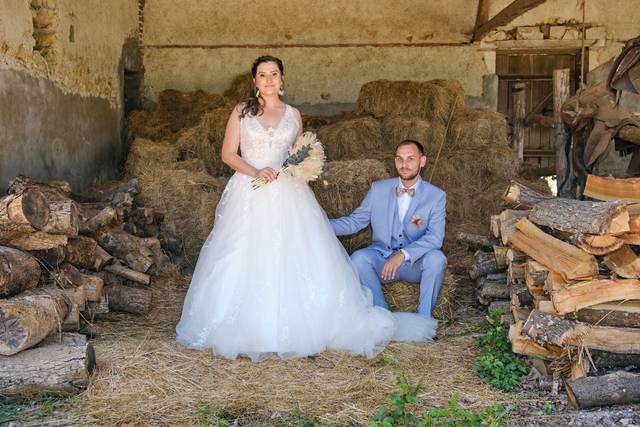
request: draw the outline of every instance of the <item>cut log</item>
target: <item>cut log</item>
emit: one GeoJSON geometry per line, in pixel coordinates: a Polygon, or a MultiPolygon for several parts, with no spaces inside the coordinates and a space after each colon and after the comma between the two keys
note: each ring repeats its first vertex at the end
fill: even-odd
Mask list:
{"type": "Polygon", "coordinates": [[[35,288],[38,284],[41,272],[41,268],[36,259],[32,256],[16,249],[0,246],[0,298],[10,297],[28,289],[35,288]]]}
{"type": "Polygon", "coordinates": [[[100,211],[89,217],[83,215],[89,215],[89,212],[85,211],[81,216],[81,219],[79,231],[82,233],[91,233],[96,231],[101,228],[105,227],[115,222],[117,218],[117,214],[115,209],[111,206],[106,206],[100,211]]]}
{"type": "Polygon", "coordinates": [[[605,255],[620,249],[624,244],[624,240],[613,235],[609,234],[602,235],[582,234],[574,235],[574,243],[576,246],[593,255],[605,255]]]}
{"type": "Polygon", "coordinates": [[[70,309],[68,313],[61,326],[61,330],[64,332],[78,332],[80,328],[80,312],[79,307],[75,304],[71,304],[70,309]]]}
{"type": "Polygon", "coordinates": [[[91,275],[82,273],[76,268],[73,265],[65,263],[58,270],[50,273],[51,279],[59,286],[63,288],[71,288],[83,286],[85,295],[87,301],[100,301],[103,294],[104,283],[100,277],[96,275],[91,275]]]}
{"type": "Polygon", "coordinates": [[[88,386],[90,376],[96,366],[96,361],[93,346],[89,343],[84,335],[65,333],[61,335],[55,334],[48,337],[37,346],[10,357],[0,356],[0,395],[24,395],[28,396],[41,393],[60,393],[67,394],[80,392],[88,386]]]}
{"type": "Polygon", "coordinates": [[[507,246],[499,246],[495,245],[497,246],[493,246],[493,250],[495,258],[496,258],[496,262],[499,268],[504,269],[506,269],[508,265],[507,253],[509,249],[507,246]]]}
{"type": "Polygon", "coordinates": [[[490,220],[490,229],[492,236],[499,239],[501,238],[500,233],[500,216],[498,215],[491,215],[490,220]]]}
{"type": "Polygon", "coordinates": [[[66,245],[68,240],[67,235],[56,234],[52,234],[40,231],[38,231],[28,234],[24,234],[7,242],[7,245],[25,251],[46,250],[66,245]]]}
{"type": "Polygon", "coordinates": [[[604,264],[613,272],[620,277],[634,279],[640,278],[640,259],[628,245],[624,245],[619,249],[611,253],[604,257],[604,264]]]}
{"type": "Polygon", "coordinates": [[[524,323],[530,314],[531,310],[530,308],[524,307],[515,307],[512,302],[511,307],[511,313],[515,323],[520,321],[524,323]]]}
{"type": "Polygon", "coordinates": [[[56,247],[44,250],[30,251],[29,253],[46,265],[48,267],[53,269],[57,269],[64,262],[65,258],[65,247],[61,245],[56,247]]]}
{"type": "Polygon", "coordinates": [[[593,363],[598,370],[603,369],[625,368],[630,367],[640,367],[640,354],[620,354],[597,350],[590,350],[589,352],[593,363]]]}
{"type": "MultiPolygon", "coordinates": [[[[506,300],[495,300],[490,303],[487,310],[490,313],[496,311],[503,313],[503,316],[507,315],[511,316],[510,315],[510,301],[506,300]]],[[[505,322],[503,317],[503,323],[512,323],[510,322],[505,322]]]]}
{"type": "Polygon", "coordinates": [[[498,267],[494,254],[481,251],[477,251],[474,255],[474,259],[475,261],[469,273],[471,279],[476,279],[482,276],[492,273],[496,273],[502,271],[502,269],[498,267]]]}
{"type": "Polygon", "coordinates": [[[617,280],[599,279],[569,285],[551,294],[551,299],[557,312],[561,314],[567,314],[593,305],[628,299],[640,299],[640,281],[636,279],[623,279],[617,280]]]}
{"type": "Polygon", "coordinates": [[[555,198],[541,201],[533,207],[528,217],[533,223],[573,234],[620,234],[628,231],[629,215],[624,202],[618,201],[603,202],[583,201],[560,198],[555,198]]]}
{"type": "Polygon", "coordinates": [[[556,311],[555,307],[552,302],[548,299],[543,297],[538,298],[534,297],[534,308],[544,313],[551,314],[561,317],[561,315],[556,311]]]}
{"type": "Polygon", "coordinates": [[[525,284],[519,283],[510,283],[510,296],[512,304],[516,307],[533,307],[533,297],[531,293],[525,284]]]}
{"type": "Polygon", "coordinates": [[[538,287],[542,290],[547,277],[550,271],[544,266],[538,262],[532,259],[528,259],[525,265],[525,281],[528,287],[538,287]]]}
{"type": "Polygon", "coordinates": [[[6,196],[0,199],[0,243],[5,243],[26,233],[30,233],[42,228],[49,220],[49,209],[44,195],[39,191],[35,189],[30,189],[23,192],[6,196]]]}
{"type": "Polygon", "coordinates": [[[561,347],[568,345],[578,347],[583,346],[587,348],[625,354],[640,354],[640,329],[634,328],[619,328],[599,326],[563,319],[554,315],[544,313],[533,309],[523,328],[523,332],[538,342],[551,344],[561,347]]]}
{"type": "Polygon", "coordinates": [[[493,281],[483,277],[478,280],[479,287],[478,300],[483,304],[488,304],[494,299],[505,299],[509,298],[509,288],[507,285],[506,281],[493,281]]]}
{"type": "Polygon", "coordinates": [[[507,252],[507,260],[510,262],[522,263],[527,262],[528,258],[526,254],[513,248],[509,248],[507,252]]]}
{"type": "Polygon", "coordinates": [[[562,353],[562,349],[560,347],[552,346],[546,347],[535,342],[534,340],[527,336],[522,334],[523,322],[519,321],[510,326],[508,336],[512,346],[512,351],[517,354],[539,358],[545,360],[554,360],[560,357],[562,353]]]}
{"type": "Polygon", "coordinates": [[[49,221],[42,227],[42,231],[54,234],[63,234],[69,236],[76,236],[78,233],[80,221],[79,210],[76,202],[70,199],[57,201],[49,201],[49,221]]]}
{"type": "Polygon", "coordinates": [[[69,308],[68,300],[61,290],[54,288],[38,288],[32,290],[28,290],[17,296],[0,300],[0,355],[12,355],[35,345],[59,327],[68,314],[69,308]]]}
{"type": "Polygon", "coordinates": [[[550,271],[545,281],[544,287],[544,291],[550,295],[558,291],[563,289],[571,283],[567,281],[560,274],[552,271],[550,271]]]}
{"type": "Polygon", "coordinates": [[[146,274],[133,270],[119,264],[112,264],[104,267],[104,270],[140,284],[149,285],[150,281],[150,276],[146,274]]]}
{"type": "Polygon", "coordinates": [[[508,271],[507,275],[509,283],[517,283],[525,281],[525,262],[510,262],[508,265],[508,271]]]}
{"type": "Polygon", "coordinates": [[[98,244],[96,247],[96,255],[95,262],[93,268],[94,271],[101,271],[105,265],[109,264],[113,261],[113,257],[100,246],[98,244]]]}
{"type": "Polygon", "coordinates": [[[587,408],[620,404],[630,404],[640,402],[640,374],[632,373],[621,370],[606,375],[587,377],[575,380],[568,380],[565,385],[569,400],[573,407],[578,408],[587,408]]]}
{"type": "Polygon", "coordinates": [[[69,239],[65,249],[65,257],[67,262],[79,268],[90,269],[94,267],[96,262],[96,255],[97,243],[95,240],[85,236],[78,236],[69,239]]]}
{"type": "Polygon", "coordinates": [[[623,241],[625,244],[632,245],[640,245],[640,233],[626,233],[619,236],[623,241]]]}
{"type": "Polygon", "coordinates": [[[102,315],[109,313],[109,305],[108,300],[106,295],[103,295],[99,301],[89,301],[87,305],[86,313],[92,323],[94,319],[102,315]]]}
{"type": "Polygon", "coordinates": [[[496,240],[488,238],[489,237],[474,234],[462,232],[457,232],[456,238],[458,242],[468,246],[471,249],[477,250],[478,249],[483,249],[487,251],[493,250],[493,246],[497,244],[496,240]]]}
{"type": "Polygon", "coordinates": [[[598,200],[609,201],[620,200],[634,202],[640,202],[640,178],[630,178],[622,179],[610,177],[604,177],[592,175],[588,175],[587,177],[584,195],[598,200]]]}
{"type": "Polygon", "coordinates": [[[130,235],[118,229],[112,228],[111,229],[99,230],[93,235],[101,247],[114,256],[124,261],[130,267],[135,270],[143,273],[147,271],[153,263],[153,253],[147,246],[142,238],[130,235]]]}
{"type": "Polygon", "coordinates": [[[111,204],[115,207],[121,207],[130,208],[133,206],[134,196],[140,193],[140,188],[138,178],[106,188],[92,189],[89,194],[85,194],[82,196],[88,200],[100,202],[106,202],[111,204]]]}
{"type": "Polygon", "coordinates": [[[608,303],[600,304],[581,309],[576,312],[575,316],[577,320],[588,323],[601,326],[626,327],[631,327],[640,328],[640,301],[635,300],[631,301],[616,301],[608,303]]]}
{"type": "Polygon", "coordinates": [[[521,210],[528,210],[541,201],[553,198],[553,196],[542,194],[526,186],[515,181],[511,181],[510,185],[503,194],[501,199],[504,205],[512,209],[521,210]]]}
{"type": "Polygon", "coordinates": [[[41,182],[24,175],[19,175],[10,181],[7,192],[9,193],[16,194],[20,193],[28,189],[35,188],[43,193],[48,198],[46,200],[57,201],[71,198],[71,185],[66,181],[53,181],[41,182]]]}
{"type": "Polygon", "coordinates": [[[77,307],[79,311],[84,311],[86,308],[87,301],[85,287],[82,285],[75,287],[67,288],[62,290],[65,294],[71,303],[77,307]]]}
{"type": "Polygon", "coordinates": [[[516,224],[521,218],[525,218],[528,214],[528,211],[506,210],[499,215],[500,221],[500,233],[503,245],[507,245],[509,237],[517,232],[516,224]]]}
{"type": "Polygon", "coordinates": [[[598,265],[595,257],[571,245],[553,237],[543,232],[527,219],[520,219],[517,224],[518,232],[509,237],[509,241],[515,248],[525,253],[551,270],[558,272],[567,280],[587,280],[598,275],[598,265]]]}
{"type": "Polygon", "coordinates": [[[147,314],[151,308],[152,292],[149,287],[135,287],[114,283],[113,282],[105,286],[105,293],[107,297],[109,310],[111,312],[122,312],[140,315],[147,314]]]}

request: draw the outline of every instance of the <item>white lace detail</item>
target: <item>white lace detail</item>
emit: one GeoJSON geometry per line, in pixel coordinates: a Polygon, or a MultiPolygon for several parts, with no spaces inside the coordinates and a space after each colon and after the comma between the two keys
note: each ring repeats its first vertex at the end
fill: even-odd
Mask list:
{"type": "Polygon", "coordinates": [[[292,107],[286,104],[284,113],[278,124],[273,128],[265,129],[255,116],[249,114],[242,118],[240,124],[240,148],[242,158],[248,163],[257,168],[270,167],[276,168],[280,167],[288,155],[288,151],[292,144],[298,132],[299,125],[292,111],[292,107]]]}

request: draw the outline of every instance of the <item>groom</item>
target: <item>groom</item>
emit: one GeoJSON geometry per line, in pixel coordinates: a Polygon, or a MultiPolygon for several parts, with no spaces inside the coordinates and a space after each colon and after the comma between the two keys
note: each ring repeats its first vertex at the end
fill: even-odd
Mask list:
{"type": "Polygon", "coordinates": [[[356,251],[350,256],[357,269],[362,284],[372,290],[375,305],[388,308],[381,287],[381,281],[386,284],[394,280],[401,280],[420,284],[420,293],[418,313],[429,319],[444,277],[447,261],[441,250],[445,230],[446,196],[442,190],[421,179],[420,172],[427,162],[422,144],[413,140],[404,140],[396,147],[395,164],[399,177],[373,182],[370,190],[361,205],[350,215],[331,220],[331,224],[337,236],[355,234],[371,224],[373,232],[373,245],[356,251]]]}

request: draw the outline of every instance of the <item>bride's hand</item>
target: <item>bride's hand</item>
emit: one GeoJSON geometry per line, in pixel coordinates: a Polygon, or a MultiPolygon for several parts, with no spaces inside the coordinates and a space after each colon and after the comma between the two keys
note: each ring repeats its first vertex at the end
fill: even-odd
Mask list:
{"type": "Polygon", "coordinates": [[[277,173],[273,168],[267,167],[265,168],[259,169],[256,174],[255,178],[260,178],[268,183],[277,179],[277,173]]]}

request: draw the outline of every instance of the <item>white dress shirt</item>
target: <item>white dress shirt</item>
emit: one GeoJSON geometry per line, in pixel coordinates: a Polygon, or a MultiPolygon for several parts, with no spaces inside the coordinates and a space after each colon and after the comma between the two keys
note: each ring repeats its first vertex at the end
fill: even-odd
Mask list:
{"type": "MultiPolygon", "coordinates": [[[[403,221],[412,199],[413,198],[406,193],[403,193],[401,196],[397,197],[397,203],[399,218],[400,222],[403,223],[403,221]]],[[[410,261],[410,256],[408,252],[402,249],[401,250],[404,255],[406,261],[410,261]]],[[[417,191],[417,186],[419,181],[418,181],[408,188],[412,188],[417,191]]],[[[404,187],[400,179],[399,180],[398,184],[400,187],[404,187]]]]}

